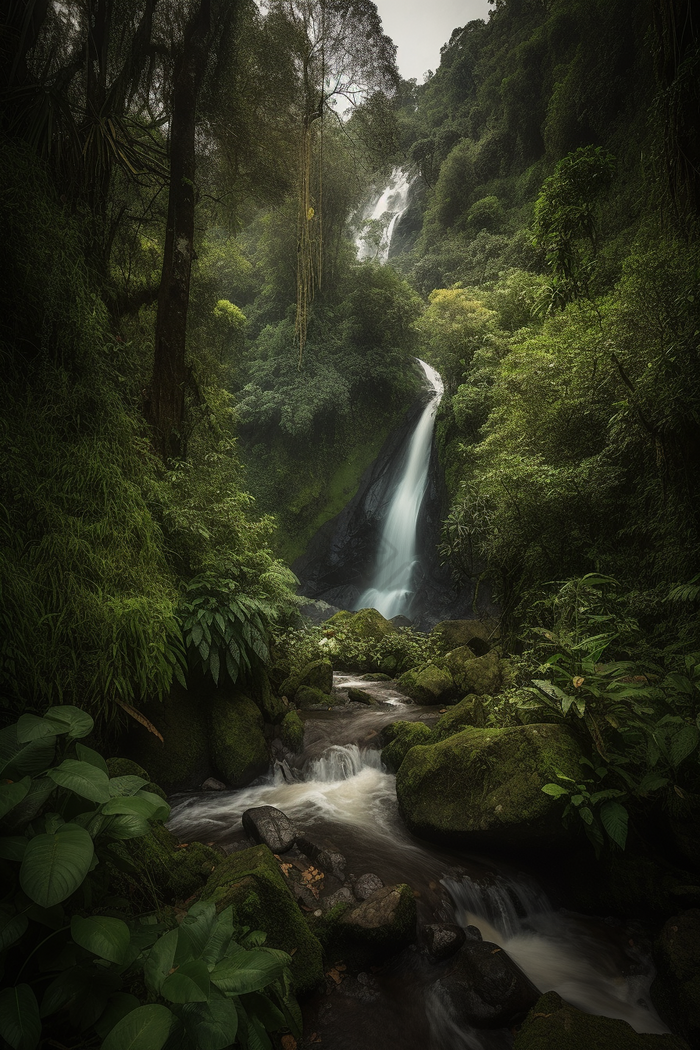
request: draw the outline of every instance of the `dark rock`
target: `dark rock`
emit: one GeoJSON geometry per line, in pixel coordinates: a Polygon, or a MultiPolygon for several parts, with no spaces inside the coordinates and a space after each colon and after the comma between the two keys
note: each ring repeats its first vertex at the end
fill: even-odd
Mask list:
{"type": "Polygon", "coordinates": [[[449,672],[432,664],[423,667],[411,669],[403,674],[397,681],[398,688],[414,701],[420,704],[431,705],[439,705],[444,703],[458,695],[455,690],[455,683],[449,672]]]}
{"type": "Polygon", "coordinates": [[[352,887],[356,898],[361,901],[367,900],[372,894],[384,886],[383,881],[376,875],[371,873],[367,873],[360,876],[353,881],[352,887]]]}
{"type": "Polygon", "coordinates": [[[211,777],[205,780],[201,785],[201,789],[205,791],[217,791],[226,790],[227,785],[215,778],[211,777]]]}
{"type": "Polygon", "coordinates": [[[270,760],[263,730],[263,716],[253,700],[241,693],[236,692],[231,696],[220,693],[211,699],[209,711],[210,721],[210,743],[213,762],[219,777],[233,787],[244,787],[269,770],[270,760]]]}
{"type": "Polygon", "coordinates": [[[342,903],[347,904],[354,904],[355,900],[352,892],[349,888],[344,886],[327,896],[322,898],[320,902],[321,909],[325,912],[329,911],[337,905],[342,903]]]}
{"type": "Polygon", "coordinates": [[[296,840],[297,848],[317,865],[326,875],[330,875],[344,883],[346,861],[344,855],[331,846],[323,846],[315,842],[304,834],[298,834],[296,840]]]}
{"type": "Polygon", "coordinates": [[[669,919],[664,926],[655,946],[654,957],[657,967],[657,975],[651,986],[650,992],[653,1003],[665,1023],[684,1036],[692,1046],[700,1045],[700,909],[692,908],[669,919]]]}
{"type": "Polygon", "coordinates": [[[326,694],[331,694],[333,680],[333,674],[331,662],[326,659],[319,659],[306,664],[299,673],[291,675],[283,681],[280,687],[280,693],[289,697],[295,697],[300,688],[315,688],[326,694]]]}
{"type": "Polygon", "coordinates": [[[349,700],[354,702],[358,702],[367,706],[375,706],[378,702],[370,693],[364,690],[356,688],[349,688],[347,692],[349,700]]]}
{"type": "Polygon", "coordinates": [[[422,940],[431,956],[438,961],[444,960],[456,954],[466,942],[466,936],[463,928],[455,924],[440,923],[436,924],[426,924],[421,929],[422,940]]]}
{"type": "Polygon", "coordinates": [[[247,835],[257,843],[263,843],[274,853],[283,853],[291,849],[294,844],[297,834],[297,829],[284,813],[271,805],[248,809],[242,816],[243,827],[247,835]]]}
{"type": "Polygon", "coordinates": [[[481,932],[475,925],[469,925],[463,928],[464,930],[466,940],[471,942],[476,941],[482,941],[483,939],[481,932]]]}
{"type": "Polygon", "coordinates": [[[586,1014],[567,1003],[555,992],[548,992],[539,999],[525,1020],[515,1038],[513,1050],[599,1050],[689,1050],[683,1041],[672,1035],[638,1033],[624,1020],[586,1014]]]}
{"type": "Polygon", "coordinates": [[[398,951],[414,941],[416,934],[416,904],[412,889],[404,884],[380,888],[366,900],[345,912],[340,919],[340,923],[352,939],[371,945],[379,954],[398,951]]]}
{"type": "Polygon", "coordinates": [[[499,1028],[509,1026],[522,1018],[539,998],[540,992],[502,949],[491,942],[474,942],[466,944],[456,958],[452,970],[436,982],[441,994],[450,1004],[458,1024],[463,1023],[479,1028],[499,1028]]]}
{"type": "Polygon", "coordinates": [[[439,623],[431,630],[431,635],[438,643],[443,654],[463,646],[468,646],[475,656],[481,656],[488,652],[499,637],[498,622],[491,619],[479,620],[466,619],[462,620],[446,620],[439,623]]]}

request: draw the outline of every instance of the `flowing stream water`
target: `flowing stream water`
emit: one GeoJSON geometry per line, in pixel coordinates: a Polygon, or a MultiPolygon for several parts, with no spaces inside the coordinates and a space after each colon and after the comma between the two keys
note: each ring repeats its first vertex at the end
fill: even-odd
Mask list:
{"type": "Polygon", "coordinates": [[[440,374],[426,362],[419,360],[430,389],[430,397],[417,423],[409,442],[404,470],[396,485],[382,529],[373,580],[357,602],[357,609],[372,607],[388,618],[398,615],[410,615],[413,594],[412,585],[418,562],[416,546],[418,517],[427,485],[435,417],[444,389],[440,374]]]}
{"type": "MultiPolygon", "coordinates": [[[[409,834],[398,815],[394,777],[381,766],[378,738],[382,727],[395,719],[434,721],[436,709],[414,706],[389,683],[372,683],[337,674],[334,691],[343,698],[353,684],[373,693],[378,703],[370,709],[357,704],[305,712],[304,751],[293,759],[277,763],[267,776],[245,789],[180,795],[172,799],[171,829],[182,841],[203,840],[234,850],[246,842],[240,818],[246,809],[262,805],[275,805],[317,841],[331,845],[345,855],[348,872],[356,876],[371,872],[388,884],[407,882],[416,893],[419,922],[444,921],[477,926],[485,939],[501,945],[541,991],[554,990],[583,1011],[626,1019],[638,1032],[667,1032],[647,1001],[652,968],[634,933],[619,926],[555,909],[531,877],[505,865],[427,845],[409,834]]],[[[509,1031],[479,1031],[457,1024],[434,986],[441,967],[415,948],[403,952],[377,972],[345,979],[332,995],[319,995],[307,1006],[307,1030],[318,1032],[327,1050],[503,1050],[513,1044],[509,1031]]]]}

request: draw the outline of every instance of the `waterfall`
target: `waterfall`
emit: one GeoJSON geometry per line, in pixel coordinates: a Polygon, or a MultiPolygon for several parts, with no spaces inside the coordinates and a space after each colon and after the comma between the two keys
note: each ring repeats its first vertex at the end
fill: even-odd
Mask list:
{"type": "Polygon", "coordinates": [[[394,492],[382,530],[374,580],[358,601],[356,608],[374,607],[387,618],[402,614],[406,615],[410,609],[413,579],[417,563],[416,543],[418,518],[427,484],[435,416],[444,389],[442,381],[436,370],[423,361],[419,361],[432,391],[432,395],[419,420],[410,441],[405,468],[394,492]]]}
{"type": "Polygon", "coordinates": [[[361,261],[374,258],[383,263],[387,261],[395,225],[406,210],[411,179],[397,167],[392,173],[388,184],[381,194],[371,200],[362,213],[360,219],[360,230],[354,239],[358,252],[358,257],[361,261]],[[375,233],[369,223],[384,223],[384,229],[378,228],[375,233]]]}

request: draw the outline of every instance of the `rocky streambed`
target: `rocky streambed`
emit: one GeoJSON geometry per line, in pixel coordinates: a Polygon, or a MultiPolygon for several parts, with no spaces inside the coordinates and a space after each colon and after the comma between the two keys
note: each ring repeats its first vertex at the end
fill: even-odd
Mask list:
{"type": "MultiPolygon", "coordinates": [[[[685,1044],[670,1034],[652,1006],[648,989],[654,973],[645,928],[611,919],[597,920],[566,910],[565,886],[554,906],[528,869],[507,861],[465,851],[475,804],[468,804],[470,785],[487,794],[484,777],[505,759],[490,760],[503,739],[482,742],[488,753],[464,746],[473,764],[459,771],[465,800],[460,813],[445,769],[453,768],[463,726],[450,724],[442,764],[438,747],[418,747],[428,730],[433,744],[458,708],[423,707],[409,700],[392,682],[371,680],[377,676],[336,675],[330,706],[319,704],[303,713],[303,748],[296,754],[277,741],[275,769],[247,787],[175,796],[170,828],[182,841],[198,840],[220,846],[229,855],[217,867],[204,893],[219,903],[234,903],[240,921],[268,932],[269,944],[292,952],[296,988],[305,995],[305,1045],[336,1050],[481,1050],[594,1047],[680,1050],[685,1044]],[[400,813],[393,769],[399,769],[400,813]],[[419,821],[412,799],[421,798],[419,821]],[[412,792],[419,773],[423,789],[412,792]]],[[[533,811],[524,823],[534,835],[523,855],[551,847],[556,830],[547,811],[533,811]]],[[[502,847],[508,822],[501,810],[477,842],[477,850],[502,847]]],[[[542,746],[553,747],[543,727],[525,727],[523,753],[540,762],[542,746]]],[[[511,775],[528,777],[525,758],[521,757],[511,775]]]]}

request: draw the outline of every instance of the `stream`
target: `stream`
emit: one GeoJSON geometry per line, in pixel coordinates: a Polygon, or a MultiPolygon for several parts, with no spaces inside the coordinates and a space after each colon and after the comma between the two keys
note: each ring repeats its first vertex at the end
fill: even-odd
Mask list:
{"type": "MultiPolygon", "coordinates": [[[[541,991],[553,990],[583,1011],[624,1019],[639,1032],[668,1032],[648,1003],[648,988],[654,972],[649,958],[637,944],[635,933],[616,924],[553,908],[541,887],[526,873],[480,856],[462,855],[421,842],[405,829],[398,813],[394,777],[381,766],[378,732],[395,719],[433,721],[437,710],[414,705],[389,682],[369,682],[348,674],[335,674],[334,693],[345,700],[352,685],[372,693],[377,703],[369,708],[356,703],[301,712],[305,724],[304,751],[298,756],[276,764],[266,777],[243,789],[173,796],[170,829],[182,841],[202,840],[231,851],[247,844],[240,819],[247,808],[274,805],[318,841],[334,847],[346,857],[348,872],[356,876],[372,872],[386,884],[407,882],[416,894],[419,923],[450,922],[478,927],[484,939],[500,945],[541,991]]],[[[318,1045],[337,1050],[498,1050],[513,1045],[509,1030],[484,1031],[457,1025],[435,991],[435,981],[446,965],[434,962],[414,945],[374,972],[347,977],[332,992],[313,996],[305,1008],[305,1032],[317,1033],[318,1045]]]]}

